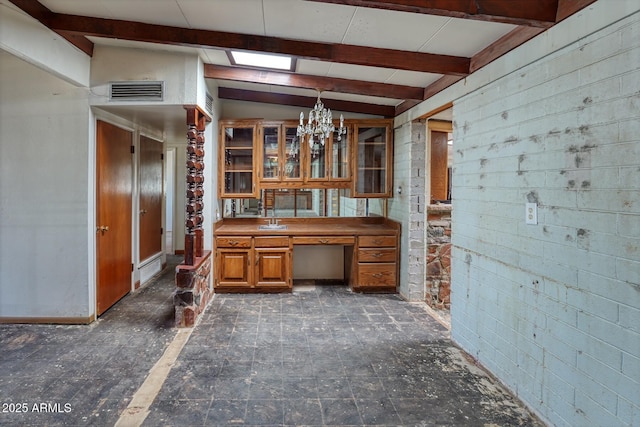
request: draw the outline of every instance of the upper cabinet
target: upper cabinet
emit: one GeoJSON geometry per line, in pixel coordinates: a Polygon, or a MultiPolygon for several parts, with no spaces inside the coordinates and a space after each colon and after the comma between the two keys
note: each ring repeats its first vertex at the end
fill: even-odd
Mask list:
{"type": "Polygon", "coordinates": [[[255,149],[256,143],[257,126],[255,122],[232,121],[220,123],[220,129],[219,176],[219,197],[257,197],[257,188],[255,179],[256,161],[255,149]]]}
{"type": "Polygon", "coordinates": [[[260,157],[260,188],[279,188],[298,185],[302,183],[303,179],[302,157],[300,139],[297,135],[297,126],[295,122],[263,122],[259,127],[258,149],[260,157]]]}
{"type": "Polygon", "coordinates": [[[261,189],[302,189],[317,188],[350,189],[351,196],[375,198],[390,197],[392,157],[391,134],[392,120],[357,120],[345,121],[346,134],[341,135],[336,132],[322,144],[316,139],[311,146],[308,136],[298,137],[296,121],[237,120],[220,122],[221,136],[220,167],[220,197],[245,198],[255,198],[261,189]]]}
{"type": "Polygon", "coordinates": [[[378,122],[354,123],[354,140],[355,145],[353,161],[354,167],[353,189],[352,197],[384,198],[391,197],[392,171],[392,156],[393,152],[391,130],[391,124],[388,120],[378,122]]]}

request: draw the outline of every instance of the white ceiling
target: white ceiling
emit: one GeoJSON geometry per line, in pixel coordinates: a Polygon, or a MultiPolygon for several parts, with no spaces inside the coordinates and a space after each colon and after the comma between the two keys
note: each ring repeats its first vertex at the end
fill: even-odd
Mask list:
{"type": "MultiPolygon", "coordinates": [[[[157,24],[188,28],[229,32],[328,43],[333,43],[470,57],[515,28],[515,25],[343,5],[329,4],[300,0],[39,0],[43,5],[54,12],[157,24]]],[[[296,73],[411,86],[426,87],[443,75],[394,69],[394,64],[389,63],[389,68],[383,68],[298,59],[296,73]]],[[[198,52],[205,63],[227,66],[231,65],[224,51],[215,49],[179,48],[198,52]]],[[[322,98],[335,98],[386,105],[398,105],[402,99],[383,99],[358,95],[337,96],[325,91],[322,98]]],[[[168,48],[145,43],[90,37],[95,44],[117,44],[123,46],[168,48]]],[[[267,85],[251,85],[251,89],[284,93],[283,88],[272,88],[267,85]]],[[[286,93],[307,96],[315,92],[302,89],[288,89],[286,93]]],[[[242,88],[243,84],[220,82],[220,86],[242,88]]]]}
{"type": "MultiPolygon", "coordinates": [[[[39,0],[42,5],[55,13],[147,23],[192,29],[207,30],[312,42],[350,45],[471,58],[502,37],[516,29],[516,25],[480,19],[468,19],[304,0],[39,0]]],[[[443,74],[404,70],[392,61],[379,67],[298,58],[295,73],[306,75],[425,88],[442,78],[443,74]]],[[[114,45],[124,47],[189,52],[199,55],[204,63],[232,67],[224,50],[216,47],[187,47],[101,37],[86,36],[96,45],[114,45]]],[[[315,98],[316,91],[308,88],[279,86],[241,81],[215,80],[210,87],[217,87],[311,97],[315,98]]],[[[324,90],[321,97],[325,100],[332,99],[396,107],[405,99],[333,92],[324,90]]],[[[171,120],[169,112],[137,111],[138,117],[162,117],[167,124],[171,120]]],[[[183,127],[184,111],[176,108],[175,123],[164,127],[183,127]]],[[[17,9],[9,0],[0,0],[0,4],[17,9]]],[[[491,0],[476,0],[476,3],[491,4],[491,0]]],[[[135,114],[118,110],[119,114],[135,114]]]]}

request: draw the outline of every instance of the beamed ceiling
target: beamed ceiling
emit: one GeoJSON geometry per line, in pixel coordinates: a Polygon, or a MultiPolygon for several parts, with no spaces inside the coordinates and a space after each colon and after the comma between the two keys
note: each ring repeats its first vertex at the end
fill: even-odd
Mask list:
{"type": "Polygon", "coordinates": [[[152,0],[9,0],[14,5],[69,41],[88,55],[93,55],[94,45],[113,45],[165,50],[172,49],[196,51],[205,63],[205,78],[216,81],[220,99],[312,107],[319,89],[326,105],[335,110],[392,117],[430,97],[595,1],[591,0],[152,0]],[[297,59],[294,72],[269,71],[232,65],[226,53],[229,49],[289,55],[297,59]]]}

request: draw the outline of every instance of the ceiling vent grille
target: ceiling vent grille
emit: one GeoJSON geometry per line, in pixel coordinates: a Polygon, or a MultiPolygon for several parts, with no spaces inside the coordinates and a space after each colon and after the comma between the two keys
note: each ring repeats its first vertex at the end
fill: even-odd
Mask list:
{"type": "Polygon", "coordinates": [[[208,93],[206,93],[206,96],[205,107],[208,113],[210,113],[212,116],[213,114],[213,97],[208,93]]]}
{"type": "Polygon", "coordinates": [[[115,101],[163,101],[164,82],[160,81],[142,81],[140,82],[112,82],[110,85],[110,100],[115,101]]]}

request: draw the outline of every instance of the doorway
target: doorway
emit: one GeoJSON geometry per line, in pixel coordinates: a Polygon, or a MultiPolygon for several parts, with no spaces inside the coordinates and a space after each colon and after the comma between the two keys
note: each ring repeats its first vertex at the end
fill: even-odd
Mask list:
{"type": "Polygon", "coordinates": [[[452,195],[451,175],[453,156],[453,144],[452,107],[450,107],[427,119],[427,167],[429,179],[428,192],[429,202],[426,215],[426,240],[427,244],[426,263],[425,298],[427,304],[435,309],[446,311],[450,310],[451,298],[451,255],[452,195]]]}
{"type": "Polygon", "coordinates": [[[131,290],[132,272],[132,222],[133,156],[132,152],[133,132],[99,120],[96,127],[96,267],[96,308],[98,316],[102,314],[131,290]]]}
{"type": "Polygon", "coordinates": [[[164,242],[166,254],[175,254],[174,238],[173,234],[174,226],[174,211],[175,189],[175,170],[176,148],[167,148],[165,155],[165,236],[164,242]]]}

